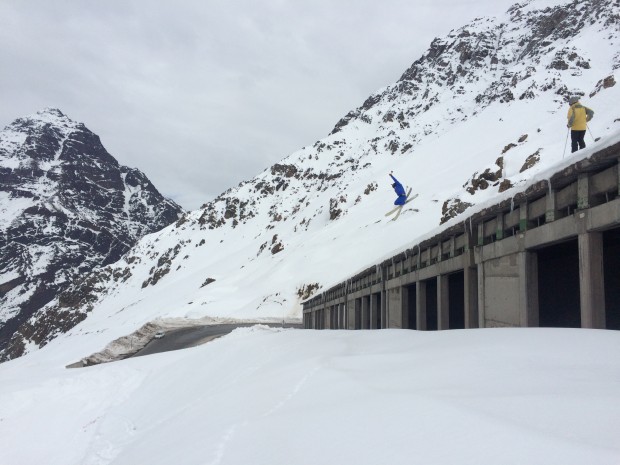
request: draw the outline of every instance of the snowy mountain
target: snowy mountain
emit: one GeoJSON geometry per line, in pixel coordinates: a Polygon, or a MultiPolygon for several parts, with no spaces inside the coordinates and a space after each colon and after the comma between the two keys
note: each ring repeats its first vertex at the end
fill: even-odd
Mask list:
{"type": "MultiPolygon", "coordinates": [[[[198,210],[184,214],[175,224],[143,238],[120,260],[86,276],[44,307],[32,322],[34,335],[51,314],[58,321],[82,322],[61,338],[65,344],[79,337],[82,358],[156,320],[162,324],[210,317],[261,320],[301,317],[300,301],[372,264],[428,234],[461,220],[460,213],[503,192],[509,193],[562,160],[567,136],[566,117],[568,95],[578,95],[595,113],[585,154],[602,147],[620,132],[618,70],[620,66],[620,1],[594,0],[540,0],[515,5],[500,17],[478,19],[432,42],[427,52],[410,66],[398,81],[378,91],[339,121],[330,135],[296,152],[250,180],[232,188],[198,210]],[[396,223],[384,218],[395,197],[387,174],[393,170],[396,177],[420,195],[414,203],[419,212],[406,209],[396,223]],[[592,131],[600,141],[592,142],[592,131]]],[[[69,328],[69,324],[46,329],[46,341],[69,328]]],[[[41,343],[37,339],[24,336],[29,351],[41,343]]]]}
{"type": "MultiPolygon", "coordinates": [[[[173,202],[162,197],[142,172],[121,165],[105,150],[98,137],[81,124],[73,121],[56,109],[47,109],[32,116],[15,120],[0,133],[0,353],[3,359],[23,354],[25,340],[41,344],[53,336],[49,332],[71,328],[80,318],[59,320],[52,314],[47,321],[30,319],[33,315],[65,288],[95,268],[115,262],[142,236],[161,229],[177,219],[182,210],[173,202]]],[[[59,305],[72,304],[63,299],[59,305]]]]}

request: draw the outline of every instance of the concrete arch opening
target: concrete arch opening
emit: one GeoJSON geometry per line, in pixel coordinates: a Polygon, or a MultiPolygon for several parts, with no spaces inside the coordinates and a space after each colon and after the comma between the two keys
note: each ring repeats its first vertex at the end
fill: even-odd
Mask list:
{"type": "Polygon", "coordinates": [[[605,321],[607,329],[620,330],[620,271],[620,232],[620,228],[616,228],[603,233],[603,243],[604,255],[603,259],[604,265],[605,312],[605,321]]]}
{"type": "Polygon", "coordinates": [[[425,286],[426,290],[426,307],[425,311],[426,315],[426,330],[431,331],[438,330],[438,311],[437,288],[437,282],[436,278],[424,281],[425,286]]]}
{"type": "Polygon", "coordinates": [[[448,277],[448,304],[449,310],[448,329],[465,329],[465,295],[464,272],[462,271],[451,273],[448,277]]]}
{"type": "Polygon", "coordinates": [[[567,241],[537,250],[538,274],[539,327],[560,327],[581,328],[580,292],[578,239],[567,241]]]}
{"type": "Polygon", "coordinates": [[[370,319],[371,329],[379,329],[382,327],[381,322],[381,293],[373,293],[370,298],[370,319]]]}
{"type": "Polygon", "coordinates": [[[416,330],[417,328],[417,305],[416,301],[417,297],[416,288],[416,284],[406,286],[408,299],[406,303],[406,314],[404,320],[404,328],[416,330]]]}

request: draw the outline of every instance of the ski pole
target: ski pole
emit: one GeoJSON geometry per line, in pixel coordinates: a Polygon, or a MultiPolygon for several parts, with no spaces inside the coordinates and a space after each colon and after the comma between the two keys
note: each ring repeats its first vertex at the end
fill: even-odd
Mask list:
{"type": "Polygon", "coordinates": [[[563,158],[564,158],[566,150],[570,128],[567,131],[566,142],[565,140],[565,145],[563,153],[563,158]]]}
{"type": "Polygon", "coordinates": [[[591,136],[594,142],[596,142],[596,140],[591,131],[588,124],[587,126],[586,124],[589,133],[590,133],[591,136]]]}

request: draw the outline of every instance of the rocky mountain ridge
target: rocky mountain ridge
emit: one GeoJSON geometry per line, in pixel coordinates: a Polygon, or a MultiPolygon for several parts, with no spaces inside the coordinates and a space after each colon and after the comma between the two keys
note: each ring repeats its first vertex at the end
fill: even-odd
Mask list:
{"type": "Polygon", "coordinates": [[[182,209],[172,201],[164,199],[141,171],[120,165],[105,149],[99,138],[81,123],[74,122],[57,109],[46,109],[26,118],[18,118],[0,133],[0,207],[2,211],[0,243],[0,352],[18,355],[23,349],[20,333],[27,332],[30,318],[62,290],[96,267],[110,264],[116,261],[143,235],[159,230],[177,219],[182,209]]]}
{"type": "Polygon", "coordinates": [[[137,328],[155,318],[219,316],[246,318],[300,317],[300,301],[390,251],[452,221],[474,205],[522,183],[563,156],[567,96],[576,93],[592,100],[600,136],[619,130],[620,114],[610,102],[618,95],[617,74],[620,67],[620,2],[595,0],[541,0],[516,4],[500,17],[478,19],[432,42],[428,50],[403,73],[399,80],[370,96],[361,106],[345,115],[327,137],[294,153],[252,179],[232,188],[195,211],[185,213],[174,225],[142,240],[120,260],[85,277],[43,308],[38,321],[47,321],[36,344],[47,343],[60,331],[53,321],[85,321],[69,334],[93,333],[104,325],[112,338],[109,320],[120,316],[137,328]],[[386,174],[392,170],[420,194],[415,203],[420,213],[405,212],[396,224],[382,217],[394,198],[386,174]]]}

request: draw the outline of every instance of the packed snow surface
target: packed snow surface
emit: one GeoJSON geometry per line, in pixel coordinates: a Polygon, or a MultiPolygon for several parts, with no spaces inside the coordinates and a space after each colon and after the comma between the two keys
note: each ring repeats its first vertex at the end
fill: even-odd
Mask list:
{"type": "Polygon", "coordinates": [[[139,464],[159,465],[306,464],[456,464],[487,465],[507,464],[618,465],[620,457],[620,332],[577,329],[492,329],[421,332],[408,330],[326,331],[279,329],[256,326],[242,329],[203,346],[79,369],[64,369],[68,353],[60,343],[0,366],[0,463],[15,465],[46,464],[70,465],[139,464]]]}

